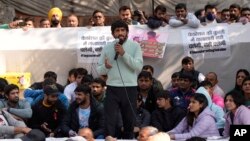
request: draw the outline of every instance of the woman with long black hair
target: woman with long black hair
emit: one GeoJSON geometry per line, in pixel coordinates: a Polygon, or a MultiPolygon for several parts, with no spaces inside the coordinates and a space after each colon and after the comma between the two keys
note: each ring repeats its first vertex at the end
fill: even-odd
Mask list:
{"type": "Polygon", "coordinates": [[[199,93],[196,93],[191,97],[190,102],[188,109],[188,113],[186,117],[172,130],[168,132],[170,135],[171,139],[176,140],[183,139],[187,139],[195,136],[204,137],[204,138],[214,136],[219,136],[219,133],[216,126],[215,118],[214,114],[208,107],[208,103],[207,99],[204,95],[199,93]]]}

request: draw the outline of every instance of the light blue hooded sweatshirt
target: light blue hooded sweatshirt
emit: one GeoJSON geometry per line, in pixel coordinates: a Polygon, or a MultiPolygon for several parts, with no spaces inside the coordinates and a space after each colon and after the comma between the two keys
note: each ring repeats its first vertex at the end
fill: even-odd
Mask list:
{"type": "Polygon", "coordinates": [[[199,87],[196,92],[196,93],[200,93],[206,96],[206,97],[208,101],[208,107],[209,107],[211,111],[213,111],[215,115],[216,123],[218,129],[223,128],[224,128],[225,123],[225,119],[224,117],[225,113],[221,107],[213,103],[212,102],[212,101],[211,97],[208,92],[204,87],[199,87]]]}

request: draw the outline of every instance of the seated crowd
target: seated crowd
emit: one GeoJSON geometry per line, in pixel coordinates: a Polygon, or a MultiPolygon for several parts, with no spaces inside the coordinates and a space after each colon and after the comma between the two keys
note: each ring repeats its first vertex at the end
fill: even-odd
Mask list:
{"type": "MultiPolygon", "coordinates": [[[[190,57],[186,57],[182,59],[182,69],[171,76],[172,84],[168,88],[163,88],[161,82],[152,76],[154,71],[153,67],[146,64],[138,75],[137,81],[138,85],[137,107],[135,112],[136,116],[136,123],[134,127],[134,137],[141,141],[151,140],[148,137],[161,132],[167,133],[170,139],[189,139],[193,137],[198,137],[205,138],[213,136],[220,136],[229,137],[230,124],[250,124],[249,116],[250,116],[248,92],[250,80],[249,72],[244,69],[240,69],[236,74],[236,81],[235,88],[225,94],[218,84],[218,77],[215,72],[210,72],[205,75],[194,69],[194,60],[190,57]]],[[[44,80],[41,82],[36,82],[23,92],[24,99],[18,99],[20,98],[18,85],[10,84],[3,78],[0,79],[0,90],[1,94],[0,107],[0,116],[1,122],[0,129],[0,138],[23,138],[34,132],[42,137],[70,137],[81,136],[90,141],[105,138],[105,116],[104,109],[103,105],[105,101],[106,80],[105,77],[93,78],[85,68],[75,68],[69,71],[66,87],[56,83],[57,75],[54,71],[49,71],[44,74],[44,80]]],[[[121,115],[117,117],[117,132],[115,137],[118,139],[122,138],[123,128],[121,115]]]]}
{"type": "MultiPolygon", "coordinates": [[[[186,140],[207,138],[213,136],[218,136],[229,137],[230,125],[235,124],[247,125],[250,124],[250,79],[249,72],[245,69],[240,69],[236,74],[236,83],[234,88],[226,94],[219,85],[217,73],[211,71],[205,75],[194,69],[194,60],[187,56],[182,59],[181,64],[182,68],[177,72],[173,73],[171,77],[171,85],[165,89],[160,81],[153,77],[154,69],[151,65],[144,65],[137,77],[137,104],[135,114],[136,123],[134,126],[134,138],[140,141],[146,141],[179,139],[186,140]]],[[[17,85],[8,83],[4,78],[0,78],[0,139],[9,138],[19,138],[23,140],[30,138],[37,141],[46,139],[44,137],[66,138],[80,136],[89,141],[96,139],[105,139],[111,141],[118,139],[122,139],[122,135],[125,131],[122,116],[125,113],[119,113],[115,122],[116,126],[116,133],[115,138],[107,138],[105,134],[105,115],[114,113],[104,113],[104,108],[106,88],[106,76],[101,76],[97,78],[93,78],[85,68],[74,68],[69,71],[66,87],[57,82],[57,74],[53,71],[49,71],[44,74],[44,80],[40,82],[36,82],[23,92],[24,99],[19,99],[19,89],[17,85]]],[[[162,5],[156,6],[153,16],[147,18],[144,12],[137,10],[133,15],[130,7],[122,6],[119,10],[119,17],[128,24],[138,25],[139,24],[146,24],[153,29],[168,25],[172,27],[178,27],[186,25],[192,28],[197,28],[198,26],[216,23],[229,23],[240,22],[244,24],[250,21],[250,8],[242,8],[236,4],[232,4],[228,9],[222,9],[220,17],[217,13],[217,8],[212,5],[206,5],[203,9],[198,11],[194,14],[188,12],[185,4],[180,3],[176,5],[175,9],[176,15],[168,18],[166,7],[162,5]]],[[[62,13],[59,8],[52,8],[48,14],[48,19],[41,19],[39,28],[61,27],[62,13]]],[[[27,18],[23,21],[20,19],[5,25],[1,25],[1,28],[15,28],[22,27],[21,23],[25,21],[24,28],[36,27],[32,18],[27,18]]],[[[93,12],[91,26],[105,26],[105,17],[102,11],[97,10],[93,12]]],[[[79,27],[78,17],[72,14],[67,17],[67,27],[79,27]]]]}

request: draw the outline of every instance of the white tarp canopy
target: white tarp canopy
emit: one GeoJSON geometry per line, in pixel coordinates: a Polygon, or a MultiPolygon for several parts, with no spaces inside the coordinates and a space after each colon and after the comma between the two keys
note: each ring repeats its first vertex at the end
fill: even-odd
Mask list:
{"type": "Polygon", "coordinates": [[[186,3],[189,10],[193,12],[194,11],[203,8],[207,4],[215,4],[220,11],[224,8],[228,8],[232,3],[236,3],[243,7],[250,6],[250,0],[0,0],[3,3],[23,13],[31,15],[42,16],[46,16],[50,8],[56,6],[62,9],[65,16],[71,13],[72,8],[78,17],[79,16],[92,15],[92,12],[97,9],[104,11],[105,15],[112,16],[117,16],[119,7],[125,5],[130,6],[134,10],[139,9],[145,11],[148,15],[152,14],[152,8],[160,4],[166,5],[168,13],[173,14],[174,12],[174,8],[176,4],[181,2],[186,3]]]}

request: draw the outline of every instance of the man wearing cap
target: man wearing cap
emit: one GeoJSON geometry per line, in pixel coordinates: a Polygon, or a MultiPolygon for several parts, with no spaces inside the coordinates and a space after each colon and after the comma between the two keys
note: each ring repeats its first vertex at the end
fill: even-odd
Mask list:
{"type": "Polygon", "coordinates": [[[60,21],[61,23],[63,13],[62,12],[58,7],[55,7],[51,9],[50,10],[48,14],[48,18],[51,24],[51,27],[60,28],[62,27],[60,21]]]}
{"type": "Polygon", "coordinates": [[[31,119],[29,123],[30,123],[30,127],[37,129],[39,129],[44,132],[46,136],[56,136],[59,131],[59,126],[66,113],[66,109],[63,105],[58,99],[59,92],[56,86],[57,85],[48,85],[43,88],[45,94],[43,99],[41,100],[33,106],[32,105],[33,114],[31,119]]]}
{"type": "MultiPolygon", "coordinates": [[[[44,98],[44,93],[43,88],[34,90],[29,88],[27,89],[25,89],[23,93],[25,98],[31,105],[32,106],[34,105],[44,98]]],[[[45,78],[42,85],[43,85],[42,87],[49,85],[56,85],[59,91],[59,95],[58,98],[62,103],[65,106],[66,110],[69,106],[69,103],[67,97],[62,93],[60,91],[59,86],[58,88],[57,84],[53,78],[45,78]]]]}

